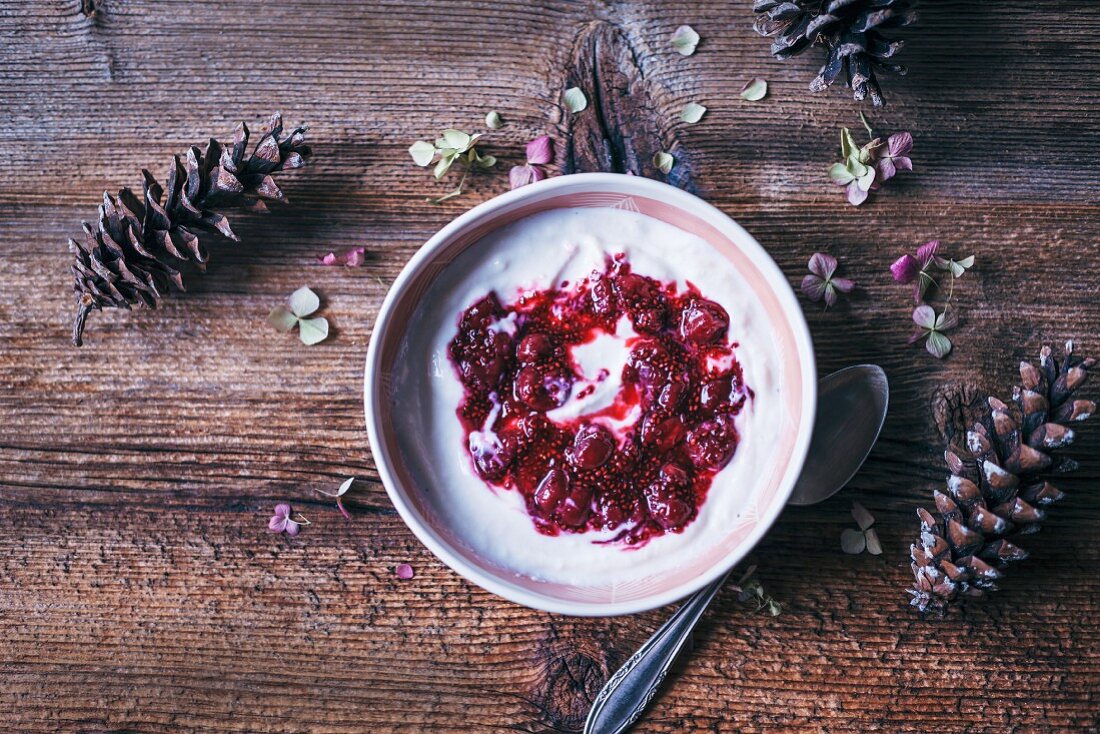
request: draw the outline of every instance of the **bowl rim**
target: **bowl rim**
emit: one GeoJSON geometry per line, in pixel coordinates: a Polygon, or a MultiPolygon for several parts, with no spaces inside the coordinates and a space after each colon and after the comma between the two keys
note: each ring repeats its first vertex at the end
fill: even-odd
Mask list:
{"type": "Polygon", "coordinates": [[[426,241],[407,262],[387,292],[374,322],[365,362],[364,383],[364,413],[370,446],[378,474],[395,509],[416,538],[448,567],[472,583],[504,599],[534,609],[573,616],[602,617],[639,613],[670,604],[706,586],[736,566],[754,549],[784,509],[805,462],[815,417],[817,392],[816,362],[809,328],[794,290],[774,259],[755,238],[728,215],[696,195],[660,181],[617,173],[578,173],[550,178],[506,192],[479,204],[449,222],[426,241]],[[405,499],[389,460],[392,448],[383,445],[379,402],[382,397],[381,363],[383,335],[387,329],[400,327],[392,321],[394,309],[412,279],[449,240],[475,222],[492,216],[497,210],[556,189],[586,184],[593,192],[635,194],[640,188],[653,197],[690,210],[722,231],[732,230],[737,247],[744,248],[772,287],[782,307],[782,313],[792,331],[802,369],[802,416],[790,461],[781,486],[772,503],[760,515],[751,533],[718,563],[699,575],[660,593],[620,602],[568,601],[532,592],[498,579],[450,550],[449,544],[427,525],[405,499]],[[630,192],[621,191],[623,183],[629,183],[630,192]]]}

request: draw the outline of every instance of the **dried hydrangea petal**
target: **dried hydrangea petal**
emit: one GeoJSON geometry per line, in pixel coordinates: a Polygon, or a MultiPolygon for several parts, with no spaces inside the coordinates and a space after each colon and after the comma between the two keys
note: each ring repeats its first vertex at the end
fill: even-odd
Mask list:
{"type": "Polygon", "coordinates": [[[670,39],[670,43],[675,50],[683,56],[691,56],[695,51],[701,37],[697,33],[690,25],[683,25],[677,28],[670,39]]]}
{"type": "Polygon", "coordinates": [[[500,129],[503,125],[503,121],[499,113],[495,110],[488,112],[485,118],[485,126],[492,130],[500,129]]]}
{"type": "Polygon", "coordinates": [[[563,96],[563,100],[567,109],[573,113],[578,113],[586,109],[588,105],[588,101],[583,91],[578,87],[571,87],[564,92],[563,96]]]}
{"type": "Polygon", "coordinates": [[[527,161],[530,164],[547,164],[553,161],[553,145],[549,135],[544,135],[536,138],[528,143],[525,150],[527,161]]]}
{"type": "Polygon", "coordinates": [[[866,547],[866,538],[863,531],[849,528],[842,531],[841,538],[841,547],[844,553],[856,555],[862,553],[866,547]]]}
{"type": "Polygon", "coordinates": [[[653,164],[658,170],[667,175],[673,168],[675,161],[674,157],[670,153],[662,151],[654,155],[653,160],[653,164]]]}
{"type": "Polygon", "coordinates": [[[746,83],[740,94],[741,98],[750,101],[758,101],[764,98],[767,94],[768,86],[765,80],[759,78],[755,78],[746,83]]]}
{"type": "Polygon", "coordinates": [[[320,304],[319,298],[308,286],[303,286],[295,291],[289,298],[289,306],[294,315],[300,318],[307,316],[315,312],[319,308],[320,304]]]}
{"type": "Polygon", "coordinates": [[[322,341],[328,337],[329,331],[329,324],[326,318],[322,317],[308,319],[302,319],[299,323],[299,334],[301,342],[309,347],[322,341]]]}
{"type": "Polygon", "coordinates": [[[869,554],[874,555],[881,555],[883,551],[882,546],[876,531],[873,529],[867,529],[865,533],[866,549],[869,554]]]}
{"type": "Polygon", "coordinates": [[[816,275],[811,274],[804,276],[801,286],[801,290],[811,301],[816,302],[820,301],[824,298],[826,291],[826,281],[816,275]]]}
{"type": "Polygon", "coordinates": [[[809,261],[808,266],[809,271],[827,281],[836,271],[838,264],[836,258],[825,253],[817,252],[812,255],[809,261]]]}
{"type": "Polygon", "coordinates": [[[406,580],[412,579],[415,574],[413,567],[407,563],[401,563],[396,566],[395,571],[396,575],[399,579],[406,580]]]}
{"type": "Polygon", "coordinates": [[[285,306],[280,305],[272,309],[269,313],[266,322],[279,331],[284,333],[289,331],[294,327],[299,319],[285,306]]]}
{"type": "Polygon", "coordinates": [[[858,502],[853,502],[851,513],[861,530],[867,531],[874,523],[874,518],[868,510],[858,502]]]}
{"type": "Polygon", "coordinates": [[[697,123],[707,111],[706,107],[696,103],[692,102],[685,105],[681,114],[682,121],[691,124],[697,123]]]}
{"type": "Polygon", "coordinates": [[[422,167],[429,165],[434,157],[436,152],[435,146],[428,142],[424,141],[417,141],[410,146],[408,150],[415,164],[422,167]]]}
{"type": "Polygon", "coordinates": [[[926,343],[926,348],[929,353],[938,358],[943,359],[951,350],[953,345],[947,336],[938,331],[931,331],[928,335],[928,339],[926,343]]]}

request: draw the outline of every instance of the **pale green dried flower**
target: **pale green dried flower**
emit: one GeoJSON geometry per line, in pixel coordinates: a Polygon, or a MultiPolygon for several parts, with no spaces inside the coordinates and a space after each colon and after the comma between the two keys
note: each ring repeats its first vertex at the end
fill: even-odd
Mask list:
{"type": "Polygon", "coordinates": [[[500,129],[504,123],[499,113],[495,109],[486,114],[485,121],[486,127],[493,130],[500,129]]]}

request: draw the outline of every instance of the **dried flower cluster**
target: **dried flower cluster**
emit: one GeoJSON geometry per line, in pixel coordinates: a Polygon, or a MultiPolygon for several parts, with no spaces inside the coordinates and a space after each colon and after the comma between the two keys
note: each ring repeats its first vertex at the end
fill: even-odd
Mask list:
{"type": "Polygon", "coordinates": [[[325,317],[308,318],[320,308],[320,298],[308,287],[302,286],[289,297],[287,305],[280,305],[270,311],[267,318],[268,323],[279,331],[285,333],[293,330],[296,325],[299,329],[299,336],[302,343],[308,346],[312,346],[326,339],[329,333],[329,323],[325,317]]]}
{"type": "Polygon", "coordinates": [[[808,264],[809,274],[804,277],[801,286],[802,293],[813,302],[818,302],[824,300],[826,309],[836,304],[840,293],[847,294],[854,290],[855,284],[852,280],[835,276],[838,264],[835,258],[827,254],[818,252],[813,254],[808,264]]]}
{"type": "Polygon", "coordinates": [[[875,520],[869,511],[858,502],[854,502],[851,509],[851,513],[858,526],[858,529],[848,528],[842,531],[841,538],[841,548],[846,553],[856,555],[866,552],[872,555],[881,555],[882,547],[876,531],[873,527],[875,520]]]}
{"type": "Polygon", "coordinates": [[[476,169],[490,169],[498,162],[493,155],[481,155],[476,146],[482,134],[469,134],[456,129],[448,129],[443,131],[433,144],[426,141],[418,141],[412,144],[408,150],[415,163],[424,168],[436,161],[433,174],[437,181],[442,179],[456,162],[462,166],[463,174],[456,188],[449,193],[439,197],[426,199],[429,203],[438,204],[462,194],[469,174],[476,169]]]}
{"type": "Polygon", "coordinates": [[[953,295],[955,281],[974,265],[975,259],[972,255],[956,260],[938,255],[940,244],[938,240],[933,240],[918,248],[915,254],[905,254],[892,264],[891,271],[896,282],[913,285],[914,299],[918,304],[912,313],[912,319],[917,328],[909,340],[910,345],[924,339],[927,352],[942,360],[952,349],[954,345],[945,333],[958,325],[957,311],[949,309],[953,295]],[[929,295],[935,295],[939,303],[939,309],[933,304],[926,302],[929,295]],[[942,283],[944,277],[949,279],[945,288],[942,283]],[[940,275],[937,281],[935,271],[940,275]]]}
{"type": "Polygon", "coordinates": [[[268,523],[268,528],[270,532],[280,533],[284,532],[288,535],[295,536],[299,533],[301,527],[312,524],[307,519],[299,514],[293,513],[290,504],[282,503],[275,506],[273,514],[268,523]]]}
{"type": "Polygon", "coordinates": [[[765,591],[761,583],[755,576],[757,566],[751,565],[737,583],[730,586],[738,593],[737,599],[740,603],[753,605],[755,612],[764,612],[771,616],[778,616],[781,612],[782,608],[781,604],[765,591]]]}
{"type": "MultiPolygon", "coordinates": [[[[854,206],[858,206],[868,199],[869,192],[878,190],[887,181],[894,177],[898,171],[913,171],[912,162],[909,155],[913,147],[913,138],[909,132],[895,133],[885,140],[879,137],[873,137],[863,146],[858,147],[848,127],[841,130],[841,161],[833,164],[828,171],[830,179],[836,185],[845,187],[848,202],[854,206]]],[[[869,136],[873,133],[864,117],[864,124],[869,136]]]]}
{"type": "Polygon", "coordinates": [[[543,135],[529,142],[525,147],[526,160],[525,164],[514,166],[509,172],[510,187],[515,189],[546,178],[545,172],[540,166],[551,163],[553,159],[553,144],[549,136],[543,135]]]}

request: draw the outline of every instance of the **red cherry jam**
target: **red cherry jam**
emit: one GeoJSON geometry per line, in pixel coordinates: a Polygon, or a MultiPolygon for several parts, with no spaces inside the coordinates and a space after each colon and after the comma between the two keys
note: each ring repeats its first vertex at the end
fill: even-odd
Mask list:
{"type": "Polygon", "coordinates": [[[581,283],[535,292],[526,291],[507,305],[492,291],[463,312],[448,352],[465,390],[459,410],[474,471],[489,484],[520,492],[537,530],[548,535],[594,531],[620,531],[609,541],[638,546],[663,533],[681,531],[697,517],[715,474],[731,461],[739,441],[734,419],[752,396],[733,353],[727,312],[690,285],[681,293],[674,282],[663,282],[633,272],[625,257],[619,254],[581,283]],[[566,403],[588,397],[609,374],[605,369],[594,380],[584,375],[572,357],[573,348],[619,332],[619,321],[628,318],[634,334],[625,342],[630,354],[620,376],[620,387],[611,404],[575,418],[554,421],[549,414],[566,403]]]}

